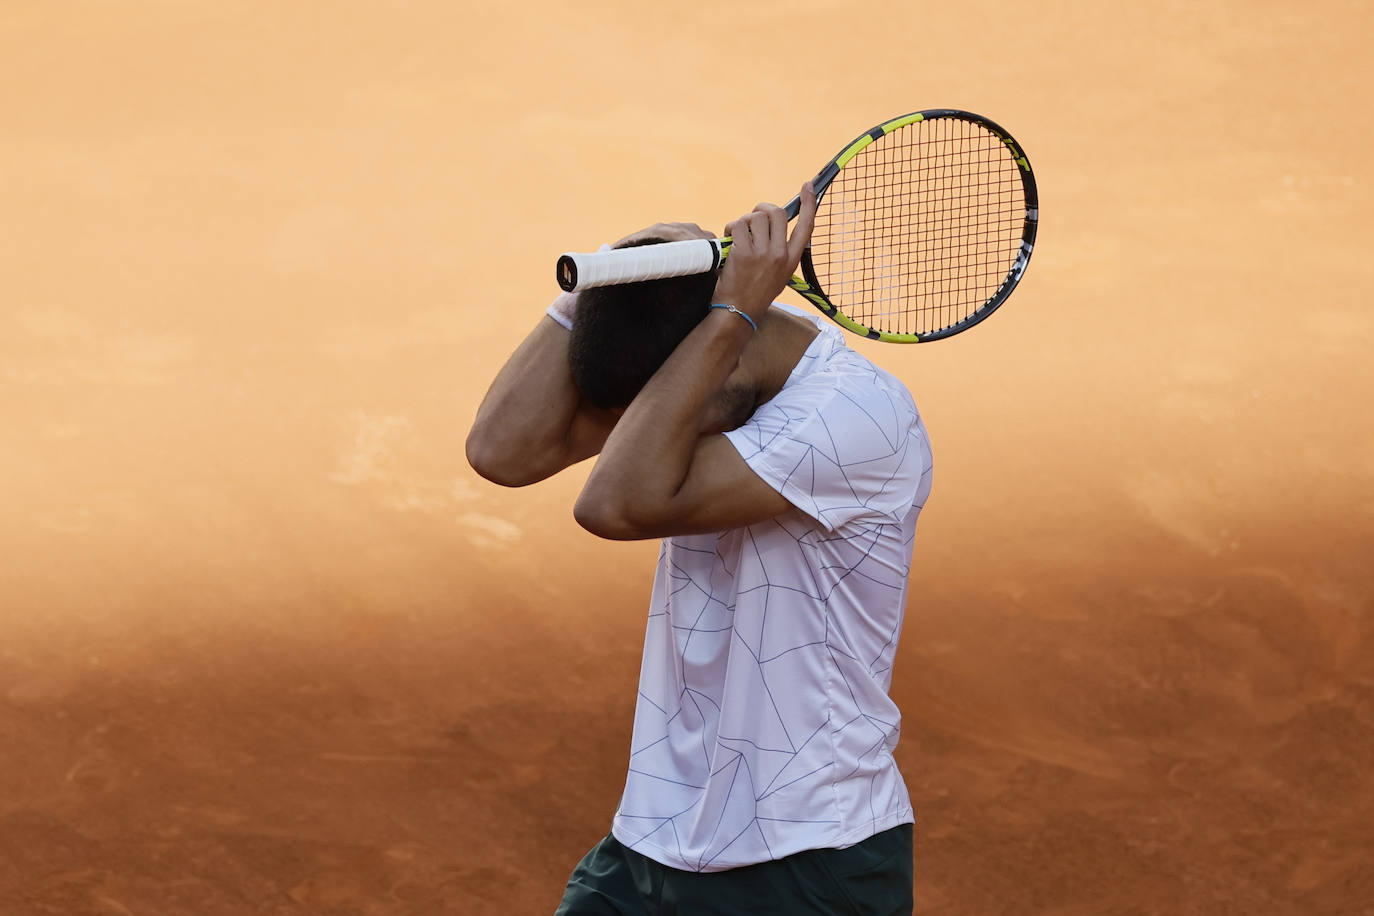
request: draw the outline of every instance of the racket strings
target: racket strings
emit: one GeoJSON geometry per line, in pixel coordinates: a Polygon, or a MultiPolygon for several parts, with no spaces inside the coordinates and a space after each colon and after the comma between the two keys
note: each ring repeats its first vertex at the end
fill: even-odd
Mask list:
{"type": "Polygon", "coordinates": [[[937,118],[905,125],[866,146],[840,171],[822,198],[811,240],[811,260],[820,286],[841,312],[863,325],[886,333],[926,334],[955,325],[979,311],[1000,289],[1016,262],[1026,221],[1026,202],[1019,167],[1001,139],[977,123],[953,118],[937,118]]]}

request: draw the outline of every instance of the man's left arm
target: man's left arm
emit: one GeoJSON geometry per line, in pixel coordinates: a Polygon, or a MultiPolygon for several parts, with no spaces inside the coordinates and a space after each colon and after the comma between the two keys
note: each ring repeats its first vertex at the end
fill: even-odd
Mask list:
{"type": "MultiPolygon", "coordinates": [[[[608,439],[573,511],[579,523],[594,534],[611,539],[638,539],[719,531],[751,524],[783,514],[791,503],[755,474],[724,435],[699,436],[702,419],[712,397],[729,376],[754,331],[741,316],[716,308],[688,335],[630,405],[608,439]]],[[[730,255],[716,288],[715,301],[732,304],[758,323],[793,272],[809,238],[817,205],[809,183],[802,191],[803,207],[789,240],[786,215],[780,208],[763,205],[726,228],[733,239],[730,255]]]]}
{"type": "Polygon", "coordinates": [[[752,471],[725,435],[699,436],[698,429],[708,399],[728,375],[749,328],[739,317],[717,310],[689,335],[631,405],[612,432],[574,508],[575,519],[590,532],[609,539],[628,540],[710,532],[748,525],[781,514],[790,506],[786,499],[752,471]]]}

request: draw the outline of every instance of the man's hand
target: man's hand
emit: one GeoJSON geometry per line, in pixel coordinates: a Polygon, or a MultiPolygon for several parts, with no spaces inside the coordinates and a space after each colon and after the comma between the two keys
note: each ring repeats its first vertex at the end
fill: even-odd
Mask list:
{"type": "Polygon", "coordinates": [[[677,222],[667,223],[661,222],[631,234],[619,240],[613,247],[620,248],[631,242],[644,238],[657,238],[667,242],[682,241],[694,239],[715,239],[716,235],[694,223],[681,223],[677,222]]]}
{"type": "Polygon", "coordinates": [[[795,271],[808,242],[814,225],[817,202],[811,183],[807,182],[801,189],[801,209],[789,240],[786,211],[772,204],[760,203],[754,211],[727,225],[727,234],[733,238],[727,260],[718,280],[713,301],[733,305],[758,322],[795,271]]]}

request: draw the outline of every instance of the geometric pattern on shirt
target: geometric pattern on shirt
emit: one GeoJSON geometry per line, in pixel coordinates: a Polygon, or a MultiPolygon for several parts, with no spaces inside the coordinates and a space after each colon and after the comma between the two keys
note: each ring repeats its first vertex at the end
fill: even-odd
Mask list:
{"type": "MultiPolygon", "coordinates": [[[[904,600],[916,516],[930,489],[930,459],[923,427],[902,422],[906,413],[884,386],[876,384],[858,397],[844,390],[831,391],[845,428],[834,429],[828,413],[777,398],[732,437],[744,458],[800,510],[734,533],[665,540],[661,554],[667,568],[662,604],[650,614],[645,665],[667,662],[647,656],[657,627],[670,626],[675,697],[640,695],[629,777],[659,785],[646,806],[623,804],[617,819],[634,823],[635,840],[676,851],[678,862],[702,870],[716,865],[737,843],[762,845],[766,859],[776,857],[769,839],[778,837],[780,824],[839,825],[835,817],[784,817],[760,806],[777,793],[811,779],[815,785],[842,784],[895,742],[899,724],[887,691],[904,600]],[[808,659],[840,677],[837,693],[846,717],[833,723],[829,711],[780,702],[776,690],[805,667],[808,659]],[[856,617],[855,596],[889,591],[883,606],[897,609],[880,622],[837,618],[835,603],[856,617]],[[736,734],[721,727],[742,724],[738,714],[721,723],[723,694],[760,697],[765,702],[736,734]],[[831,752],[808,753],[818,741],[853,747],[848,773],[824,773],[837,762],[831,752]],[[710,822],[693,820],[707,801],[715,802],[710,822]],[[695,671],[725,666],[724,676],[696,678],[695,671]],[[821,612],[809,619],[798,619],[797,605],[821,612]],[[694,837],[695,854],[682,847],[684,831],[694,837]],[[791,549],[803,562],[789,562],[780,551],[791,549]],[[736,609],[742,601],[751,611],[737,621],[736,609]],[[836,529],[827,533],[803,512],[836,529]],[[912,480],[913,460],[921,473],[912,480]]],[[[874,821],[886,813],[875,806],[875,794],[891,795],[892,787],[874,782],[891,778],[896,766],[868,773],[867,807],[874,821]]],[[[811,385],[827,385],[825,378],[810,378],[811,385]]]]}

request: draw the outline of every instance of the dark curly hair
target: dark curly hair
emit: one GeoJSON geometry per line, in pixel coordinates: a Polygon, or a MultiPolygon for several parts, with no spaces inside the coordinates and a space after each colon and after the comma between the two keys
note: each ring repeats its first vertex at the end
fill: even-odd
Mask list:
{"type": "MultiPolygon", "coordinates": [[[[708,313],[716,282],[715,272],[590,289],[580,294],[569,346],[569,358],[574,379],[585,400],[600,408],[626,407],[681,342],[708,313]]],[[[640,238],[618,247],[634,247],[665,242],[661,237],[640,238]]]]}

